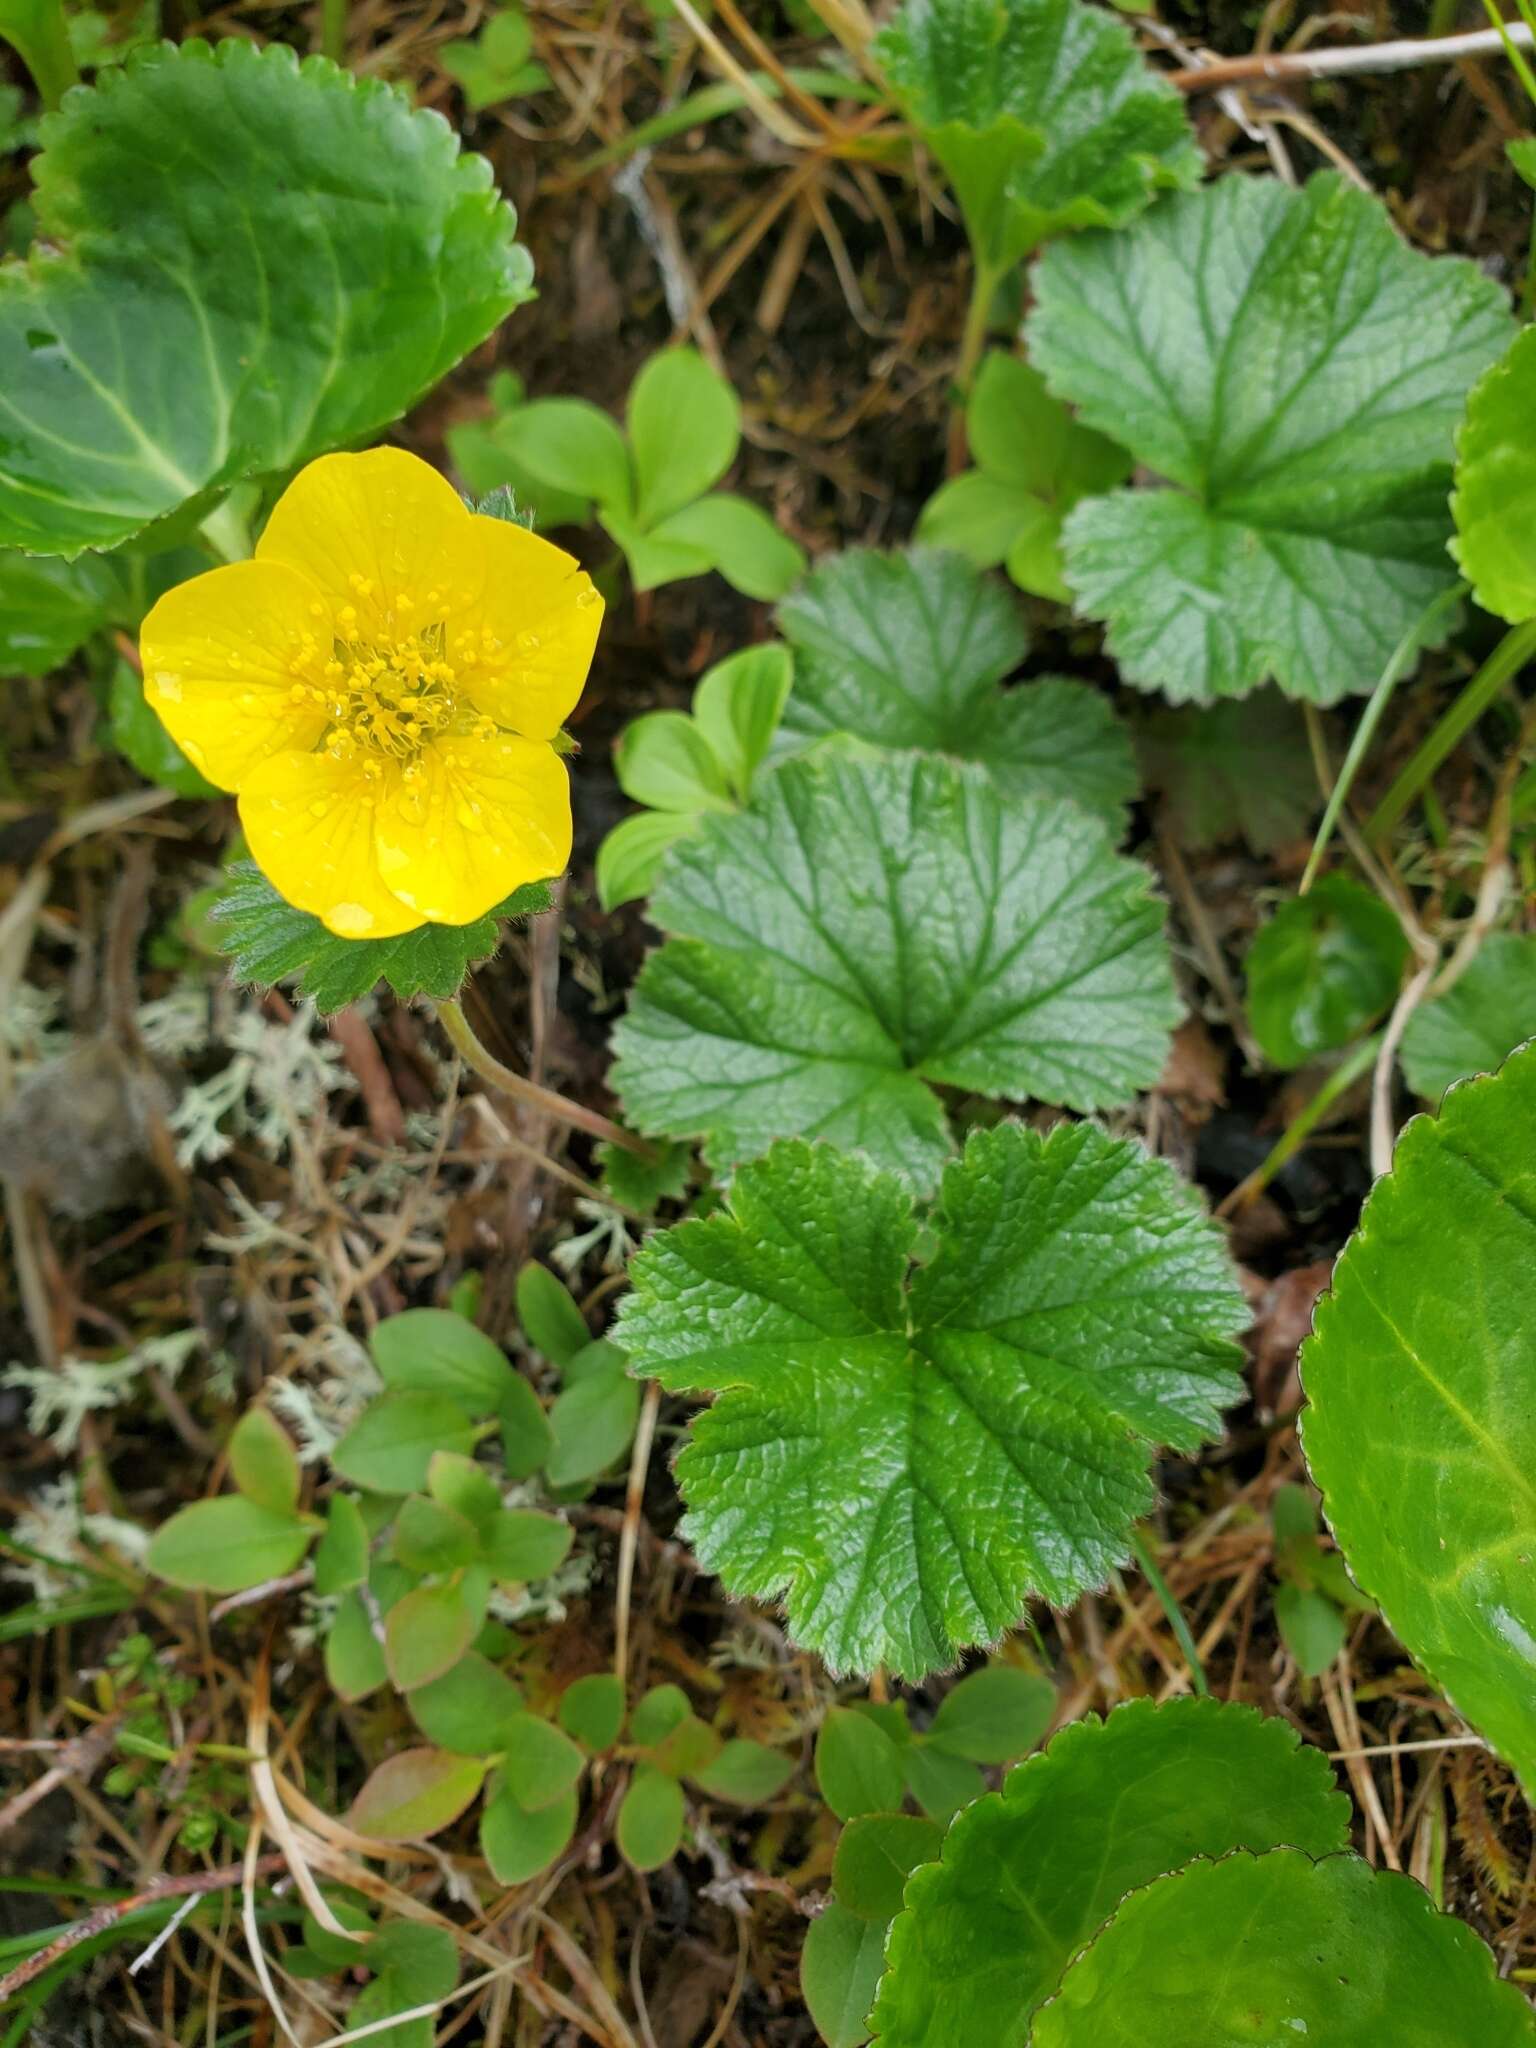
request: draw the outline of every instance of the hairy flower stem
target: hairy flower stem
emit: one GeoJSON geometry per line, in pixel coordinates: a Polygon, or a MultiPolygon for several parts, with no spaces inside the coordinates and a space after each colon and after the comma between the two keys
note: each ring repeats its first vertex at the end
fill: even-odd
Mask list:
{"type": "Polygon", "coordinates": [[[649,1145],[600,1114],[515,1072],[494,1057],[479,1039],[457,1000],[450,999],[433,1006],[446,1034],[467,1065],[495,1090],[567,1125],[648,1159],[654,1157],[649,1145]]]}

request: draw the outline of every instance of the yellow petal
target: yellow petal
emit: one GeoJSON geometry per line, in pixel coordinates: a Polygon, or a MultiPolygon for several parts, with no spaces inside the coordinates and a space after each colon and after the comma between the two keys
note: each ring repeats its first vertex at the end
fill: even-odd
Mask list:
{"type": "Polygon", "coordinates": [[[319,584],[333,607],[338,635],[382,642],[462,614],[477,600],[484,568],[472,518],[455,491],[433,467],[402,450],[379,448],[364,453],[323,456],[302,470],[277,502],[255,551],[257,560],[295,566],[319,584]],[[348,606],[356,613],[355,622],[341,616],[348,606]]]}
{"type": "Polygon", "coordinates": [[[485,572],[478,603],[461,619],[457,612],[449,622],[454,661],[462,686],[477,708],[508,729],[532,739],[551,739],[578,701],[590,667],[603,614],[603,601],[574,557],[518,525],[476,515],[472,523],[482,546],[485,572]]]}
{"type": "Polygon", "coordinates": [[[523,884],[560,875],[570,858],[572,828],[567,768],[548,744],[499,733],[491,738],[451,737],[422,751],[414,780],[399,779],[377,813],[376,844],[379,871],[389,887],[428,921],[462,925],[482,915],[523,884]]]}
{"type": "Polygon", "coordinates": [[[146,698],[193,764],[222,789],[237,790],[257,763],[273,755],[315,746],[328,721],[325,705],[307,697],[292,701],[330,653],[330,626],[314,584],[290,567],[252,561],[215,568],[173,588],[157,601],[142,625],[140,640],[146,698]]]}
{"type": "Polygon", "coordinates": [[[254,859],[278,892],[294,905],[316,915],[339,937],[378,940],[420,926],[424,918],[390,891],[380,874],[375,853],[376,813],[399,777],[393,766],[369,778],[357,760],[340,761],[325,753],[292,753],[265,762],[243,783],[238,811],[254,859]]]}

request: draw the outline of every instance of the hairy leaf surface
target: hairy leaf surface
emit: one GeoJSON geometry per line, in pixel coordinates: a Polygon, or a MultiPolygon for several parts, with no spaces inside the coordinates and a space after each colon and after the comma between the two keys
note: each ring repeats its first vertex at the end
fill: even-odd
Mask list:
{"type": "Polygon", "coordinates": [[[1218,1430],[1221,1409],[1236,1393],[1232,1336],[1247,1320],[1220,1239],[1164,1163],[1088,1124],[1061,1124],[1047,1136],[1007,1123],[972,1138],[945,1174],[929,1244],[902,1181],[830,1148],[790,1140],[735,1175],[726,1212],[653,1235],[637,1257],[619,1328],[635,1369],[675,1391],[716,1392],[677,1463],[689,1542],[735,1595],[786,1600],[792,1634],[836,1670],[888,1668],[914,1679],[1014,1624],[1033,1594],[1065,1605],[1125,1558],[1130,1524],[1150,1506],[1149,1448],[1159,1442],[1190,1450],[1218,1430]]]}
{"type": "Polygon", "coordinates": [[[1178,700],[1241,696],[1271,677],[1289,694],[1325,705],[1373,686],[1403,637],[1443,638],[1452,620],[1443,607],[1426,627],[1423,614],[1456,580],[1446,551],[1452,438],[1470,382],[1499,354],[1512,332],[1502,290],[1465,260],[1424,257],[1403,245],[1380,203],[1327,172],[1294,191],[1273,180],[1236,176],[1159,206],[1123,234],[1079,238],[1053,246],[1038,264],[1029,349],[1053,390],[1175,488],[1123,490],[1081,502],[1065,523],[1066,574],[1082,610],[1108,624],[1108,644],[1128,681],[1178,700]]]}
{"type": "Polygon", "coordinates": [[[652,920],[674,937],[646,963],[617,1036],[614,1081],[635,1124],[655,1136],[701,1136],[716,1167],[758,1154],[780,1135],[825,1136],[931,1187],[951,1147],[943,1110],[929,1082],[1088,1109],[1123,1102],[1156,1079],[1178,1011],[1158,909],[1141,866],[1116,856],[1101,825],[1069,801],[1003,800],[981,770],[924,755],[871,756],[829,747],[766,776],[747,813],[707,818],[699,834],[672,849],[651,907],[652,920]]]}
{"type": "Polygon", "coordinates": [[[1305,1388],[1304,1449],[1335,1535],[1354,1576],[1415,1659],[1536,1792],[1536,1169],[1536,1049],[1535,1043],[1514,1054],[1498,1073],[1451,1090],[1438,1117],[1412,1119],[1399,1139],[1391,1172],[1375,1184],[1301,1356],[1305,1388]]]}

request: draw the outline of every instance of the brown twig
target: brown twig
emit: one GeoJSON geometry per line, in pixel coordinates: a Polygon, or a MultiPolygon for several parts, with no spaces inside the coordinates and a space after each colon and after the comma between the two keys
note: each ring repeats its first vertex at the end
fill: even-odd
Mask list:
{"type": "Polygon", "coordinates": [[[1215,60],[1168,74],[1168,82],[1187,94],[1208,93],[1243,84],[1303,82],[1325,77],[1352,74],[1381,74],[1499,54],[1507,37],[1517,48],[1530,49],[1534,39],[1526,25],[1512,22],[1503,29],[1490,29],[1430,39],[1404,39],[1358,48],[1333,48],[1282,53],[1256,52],[1244,57],[1215,60]]]}

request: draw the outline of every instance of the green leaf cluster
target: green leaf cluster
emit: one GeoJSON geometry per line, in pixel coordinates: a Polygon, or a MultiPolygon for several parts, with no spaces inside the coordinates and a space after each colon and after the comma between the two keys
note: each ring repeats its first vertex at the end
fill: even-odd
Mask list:
{"type": "Polygon", "coordinates": [[[1194,186],[1203,166],[1179,95],[1146,64],[1126,26],[1107,11],[1072,0],[907,0],[873,47],[919,136],[944,168],[959,201],[979,272],[996,281],[1049,236],[1070,230],[1124,225],[1163,188],[1194,186]]]}
{"type": "Polygon", "coordinates": [[[967,399],[964,416],[968,446],[976,467],[946,481],[923,508],[916,531],[918,541],[960,552],[981,569],[1003,566],[1014,583],[1033,595],[1064,604],[1072,597],[1062,573],[1060,542],[1064,517],[1081,498],[1109,491],[1129,478],[1132,458],[1114,442],[1078,424],[1067,407],[1051,396],[1040,373],[1018,357],[993,350],[984,358],[967,399]]]}
{"type": "Polygon", "coordinates": [[[1030,646],[1019,608],[998,585],[955,553],[915,547],[890,554],[855,548],[823,561],[779,608],[778,623],[794,655],[794,687],[784,708],[780,751],[840,733],[889,749],[916,748],[975,762],[985,769],[1004,797],[1073,799],[1119,834],[1138,786],[1129,741],[1105,696],[1086,684],[1059,676],[1041,676],[1007,689],[1000,687],[1024,662],[1030,646]]]}
{"type": "Polygon", "coordinates": [[[570,1294],[546,1268],[533,1261],[522,1268],[517,1281],[517,1309],[529,1342],[559,1374],[564,1384],[548,1411],[549,1446],[543,1461],[547,1481],[564,1499],[579,1498],[628,1452],[638,1419],[640,1393],[621,1348],[606,1338],[593,1340],[570,1294]]]}
{"type": "Polygon", "coordinates": [[[1344,1645],[1350,1611],[1373,1612],[1373,1604],[1356,1589],[1337,1550],[1325,1548],[1320,1538],[1318,1511],[1311,1491],[1304,1487],[1287,1483],[1277,1489],[1270,1506],[1277,1580],[1274,1608],[1282,1639],[1303,1676],[1314,1678],[1329,1669],[1344,1645]]]}
{"type": "Polygon", "coordinates": [[[567,504],[594,505],[597,519],[623,552],[638,592],[714,570],[750,598],[782,597],[804,570],[804,554],[759,507],[741,495],[712,490],[735,461],[740,442],[740,403],[730,386],[691,348],[679,347],[657,353],[642,367],[629,392],[624,426],[586,399],[537,399],[497,415],[494,446],[542,489],[563,494],[567,504]]]}
{"type": "Polygon", "coordinates": [[[1323,705],[1372,688],[1401,645],[1433,644],[1450,630],[1454,567],[1446,553],[1453,436],[1470,383],[1502,352],[1512,332],[1503,290],[1467,262],[1409,250],[1381,204],[1329,171],[1294,191],[1271,179],[1234,176],[1161,204],[1123,231],[1055,243],[1036,265],[1028,351],[1054,393],[1171,487],[1134,487],[1080,501],[1064,526],[1065,577],[1083,613],[1107,623],[1107,644],[1126,681],[1181,702],[1243,696],[1271,677],[1285,693],[1323,705]]]}
{"type": "Polygon", "coordinates": [[[318,917],[296,908],[279,895],[253,861],[231,862],[224,885],[208,912],[236,981],[262,988],[289,982],[324,1015],[361,999],[381,982],[403,1000],[420,994],[444,1000],[457,994],[470,967],[495,952],[504,920],[541,914],[551,906],[548,883],[525,884],[486,915],[463,927],[428,923],[396,937],[380,940],[347,940],[328,931],[318,917]]]}
{"type": "Polygon", "coordinates": [[[1124,1102],[1158,1077],[1178,1014],[1159,908],[1144,868],[1115,854],[1102,824],[1069,800],[1004,799],[984,771],[928,754],[878,755],[840,743],[788,761],[764,779],[749,811],[714,815],[671,849],[648,915],[670,938],[646,963],[617,1034],[613,1081],[634,1124],[649,1135],[703,1138],[708,1162],[722,1169],[793,1133],[826,1137],[931,1190],[953,1146],[936,1085],[1090,1109],[1124,1102]]]}
{"type": "Polygon", "coordinates": [[[524,8],[514,0],[501,0],[474,38],[456,38],[442,44],[436,56],[443,69],[461,88],[470,111],[477,113],[549,87],[550,77],[544,66],[530,59],[534,36],[524,8]]]}
{"type": "Polygon", "coordinates": [[[231,36],[214,47],[195,41],[140,50],[44,119],[34,173],[39,242],[30,258],[0,266],[0,378],[8,418],[0,464],[0,543],[58,556],[111,545],[246,478],[275,475],[386,426],[530,294],[531,266],[483,159],[462,155],[449,127],[380,81],[358,81],[325,61],[231,36]],[[281,195],[254,223],[256,194],[281,195]]]}
{"type": "Polygon", "coordinates": [[[529,402],[523,378],[513,370],[500,369],[490,378],[486,394],[491,410],[488,416],[461,420],[446,428],[445,441],[453,468],[473,499],[481,502],[503,488],[510,488],[518,504],[532,513],[535,526],[540,532],[564,525],[585,525],[593,514],[590,496],[569,492],[541,481],[516,455],[516,431],[507,427],[508,417],[529,402]]]}
{"type": "Polygon", "coordinates": [[[1451,1088],[1438,1115],[1411,1120],[1399,1138],[1391,1171],[1375,1184],[1303,1350],[1303,1446],[1333,1532],[1355,1580],[1438,1687],[1511,1763],[1529,1792],[1536,1789],[1536,1406],[1531,1397],[1531,1334],[1536,1322],[1536,1044],[1528,1044],[1491,1075],[1451,1088]]]}
{"type": "Polygon", "coordinates": [[[622,791],[647,809],[616,826],[600,844],[596,861],[596,885],[603,908],[610,910],[651,890],[669,845],[696,832],[705,813],[738,809],[750,800],[754,779],[773,742],[792,683],[792,660],[786,647],[767,645],[746,648],[706,670],[694,692],[691,715],[669,710],[646,714],[625,728],[615,747],[615,770],[622,791]]]}
{"type": "Polygon", "coordinates": [[[713,1404],[695,1417],[675,1471],[688,1511],[684,1531],[700,1560],[738,1597],[785,1600],[790,1634],[836,1670],[884,1668],[915,1679],[1012,1627],[1034,1595],[1064,1606],[1126,1559],[1131,1527],[1153,1501],[1147,1468],[1154,1443],[1193,1451],[1237,1392],[1235,1335],[1247,1320],[1220,1238],[1164,1163],[1088,1124],[1061,1123],[1046,1136],[1013,1123],[974,1134],[945,1172],[933,1218],[921,1226],[906,1183],[832,1147],[788,1140],[735,1173],[724,1211],[652,1234],[638,1254],[616,1328],[637,1372],[672,1390],[714,1394],[713,1404]]]}
{"type": "Polygon", "coordinates": [[[305,1556],[321,1523],[299,1507],[301,1469],[293,1442],[267,1409],[253,1406],[237,1423],[228,1445],[230,1473],[238,1491],[198,1502],[177,1512],[155,1533],[146,1558],[147,1569],[174,1584],[221,1593],[235,1592],[294,1571],[305,1556]]]}
{"type": "Polygon", "coordinates": [[[325,1902],[343,1934],[323,1925],[306,1906],[302,1918],[302,1941],[286,1948],[282,1960],[285,1973],[299,1979],[324,1978],[360,1970],[370,1973],[371,1980],[351,2002],[346,2023],[348,2029],[376,2028],[367,2038],[388,2048],[432,2048],[436,2026],[430,2013],[383,2027],[387,2019],[447,2000],[457,1984],[459,1976],[458,1950],[450,1930],[417,1921],[388,1921],[376,1928],[368,1913],[350,1897],[332,1895],[325,1902]]]}

